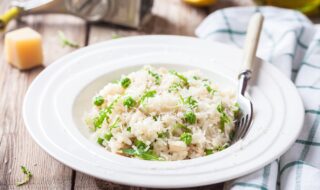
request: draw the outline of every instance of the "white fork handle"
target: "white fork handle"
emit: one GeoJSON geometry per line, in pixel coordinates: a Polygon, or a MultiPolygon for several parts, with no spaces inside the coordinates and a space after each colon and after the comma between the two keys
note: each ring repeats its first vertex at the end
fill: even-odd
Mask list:
{"type": "Polygon", "coordinates": [[[244,48],[244,58],[242,67],[241,72],[250,71],[251,71],[254,60],[255,60],[257,47],[259,40],[260,35],[263,22],[264,19],[261,13],[255,13],[251,18],[249,22],[244,48]]]}

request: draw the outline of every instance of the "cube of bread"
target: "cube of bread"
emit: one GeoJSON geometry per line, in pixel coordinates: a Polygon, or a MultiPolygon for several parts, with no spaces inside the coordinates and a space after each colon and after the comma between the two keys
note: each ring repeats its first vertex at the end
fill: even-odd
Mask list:
{"type": "Polygon", "coordinates": [[[5,36],[5,57],[7,62],[20,69],[29,69],[36,66],[41,65],[43,62],[42,40],[40,34],[30,28],[23,28],[14,31],[8,32],[5,36]]]}

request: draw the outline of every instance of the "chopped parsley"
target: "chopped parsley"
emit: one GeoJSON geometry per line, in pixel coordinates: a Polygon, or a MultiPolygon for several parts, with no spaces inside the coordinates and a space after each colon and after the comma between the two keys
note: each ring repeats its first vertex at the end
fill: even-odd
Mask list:
{"type": "Polygon", "coordinates": [[[197,76],[193,76],[194,81],[195,80],[199,80],[201,78],[197,76]]]}
{"type": "Polygon", "coordinates": [[[193,109],[197,107],[198,106],[198,102],[191,96],[188,96],[185,100],[181,95],[180,98],[183,104],[185,104],[191,109],[193,109]]]}
{"type": "Polygon", "coordinates": [[[156,73],[151,71],[152,70],[148,70],[148,74],[152,76],[155,80],[155,84],[158,85],[160,85],[161,81],[161,79],[160,75],[156,73]]]}
{"type": "Polygon", "coordinates": [[[106,112],[105,110],[101,110],[99,113],[99,115],[94,118],[93,121],[95,129],[96,130],[97,128],[101,128],[101,126],[105,119],[108,119],[109,117],[106,112]]]}
{"type": "Polygon", "coordinates": [[[152,117],[154,121],[158,121],[158,117],[160,117],[155,115],[153,116],[152,117]]]}
{"type": "Polygon", "coordinates": [[[138,140],[136,140],[135,139],[134,144],[138,149],[146,149],[147,145],[142,141],[138,140]]]}
{"type": "Polygon", "coordinates": [[[205,149],[205,151],[206,155],[210,155],[213,154],[213,149],[205,149]]]}
{"type": "Polygon", "coordinates": [[[185,142],[186,145],[190,145],[192,141],[192,137],[191,133],[184,132],[180,137],[180,140],[184,142],[185,142]]]}
{"type": "Polygon", "coordinates": [[[220,128],[223,132],[225,128],[225,124],[232,122],[230,120],[230,119],[225,111],[225,108],[221,102],[217,107],[217,110],[220,114],[220,128]]]}
{"type": "Polygon", "coordinates": [[[120,96],[119,96],[114,100],[110,103],[110,105],[104,110],[109,114],[113,113],[112,112],[112,108],[113,109],[115,104],[117,103],[120,98],[120,96]]]}
{"type": "Polygon", "coordinates": [[[136,106],[137,102],[130,96],[124,99],[126,100],[123,101],[123,105],[129,109],[135,106],[136,106]]]}
{"type": "Polygon", "coordinates": [[[128,127],[127,130],[129,132],[131,132],[131,127],[128,127]]]}
{"type": "Polygon", "coordinates": [[[237,108],[233,111],[234,118],[239,118],[240,116],[240,107],[239,103],[236,102],[234,106],[237,108]]]}
{"type": "Polygon", "coordinates": [[[173,85],[170,85],[168,90],[170,93],[173,92],[177,92],[179,88],[182,88],[184,86],[180,83],[175,82],[173,83],[171,84],[173,85]]]}
{"type": "Polygon", "coordinates": [[[118,116],[115,121],[109,126],[110,131],[111,130],[115,128],[119,127],[119,124],[118,126],[120,119],[118,116]]]}
{"type": "Polygon", "coordinates": [[[189,83],[187,78],[181,74],[173,70],[170,70],[169,72],[174,75],[177,76],[182,82],[184,87],[185,85],[188,89],[189,86],[189,83]]]}
{"type": "Polygon", "coordinates": [[[155,96],[156,92],[155,90],[150,90],[152,91],[147,91],[142,95],[141,99],[141,103],[142,103],[147,99],[155,96]]]}
{"type": "Polygon", "coordinates": [[[25,176],[23,180],[19,182],[16,183],[16,186],[21,186],[29,182],[32,176],[32,173],[24,166],[22,166],[20,167],[23,174],[25,174],[25,176]]]}
{"type": "Polygon", "coordinates": [[[126,77],[127,78],[123,78],[120,82],[122,87],[124,88],[128,88],[130,86],[131,82],[131,80],[130,79],[126,77]]]}
{"type": "Polygon", "coordinates": [[[224,108],[225,109],[222,103],[220,103],[217,107],[217,111],[220,113],[224,112],[224,108]]]}
{"type": "Polygon", "coordinates": [[[79,45],[72,41],[66,38],[65,34],[61,31],[58,31],[58,35],[60,39],[60,40],[62,43],[63,47],[68,46],[74,48],[78,48],[79,46],[79,45]]]}
{"type": "Polygon", "coordinates": [[[161,158],[155,154],[152,150],[144,151],[139,149],[137,150],[129,148],[130,149],[122,149],[122,151],[123,153],[131,156],[135,156],[140,158],[144,160],[161,160],[161,158]]]}
{"type": "Polygon", "coordinates": [[[220,117],[220,127],[222,131],[224,131],[225,125],[226,124],[230,122],[230,118],[225,114],[227,113],[223,113],[220,117]]]}
{"type": "Polygon", "coordinates": [[[101,96],[96,96],[94,100],[94,105],[99,106],[101,106],[104,102],[104,98],[101,96]]]}
{"type": "Polygon", "coordinates": [[[165,138],[169,137],[169,132],[167,131],[163,132],[158,133],[158,138],[165,138]]]}
{"type": "Polygon", "coordinates": [[[191,130],[192,129],[190,129],[186,126],[180,123],[176,123],[178,124],[174,125],[174,129],[179,128],[186,132],[189,132],[190,134],[191,130]]]}
{"type": "Polygon", "coordinates": [[[161,160],[159,156],[154,153],[153,151],[149,150],[145,152],[143,152],[137,155],[139,157],[145,160],[161,160]]]}
{"type": "Polygon", "coordinates": [[[206,155],[210,155],[214,153],[214,152],[218,152],[223,150],[227,148],[229,145],[230,144],[225,143],[227,144],[221,145],[216,146],[214,149],[205,149],[205,151],[206,155]]]}
{"type": "Polygon", "coordinates": [[[141,141],[137,140],[134,143],[134,145],[138,148],[136,149],[130,148],[126,149],[122,149],[122,152],[130,156],[135,156],[140,158],[144,160],[162,160],[151,150],[146,150],[147,148],[146,144],[141,141]]]}
{"type": "Polygon", "coordinates": [[[111,114],[115,103],[117,103],[117,101],[118,101],[120,97],[118,97],[112,102],[111,102],[109,106],[102,110],[100,110],[99,115],[94,118],[93,121],[95,129],[96,130],[97,128],[101,128],[101,126],[105,119],[108,120],[109,118],[109,114],[111,114]]]}
{"type": "Polygon", "coordinates": [[[227,148],[228,146],[229,148],[229,144],[225,143],[227,144],[217,146],[215,149],[217,151],[221,151],[227,148]]]}
{"type": "Polygon", "coordinates": [[[207,91],[208,91],[209,94],[214,95],[214,93],[217,91],[215,90],[208,84],[204,84],[204,86],[205,86],[207,91]]]}
{"type": "Polygon", "coordinates": [[[109,140],[113,137],[112,133],[106,133],[104,136],[104,137],[107,141],[111,141],[109,140]]]}
{"type": "Polygon", "coordinates": [[[136,150],[132,149],[122,149],[122,151],[124,154],[131,155],[135,155],[136,154],[136,150]]]}
{"type": "Polygon", "coordinates": [[[187,123],[191,124],[195,124],[196,122],[196,114],[195,116],[194,112],[190,111],[188,113],[187,111],[184,115],[184,119],[187,123]]]}
{"type": "Polygon", "coordinates": [[[104,146],[103,143],[104,139],[99,137],[98,136],[97,142],[99,145],[104,146]]]}

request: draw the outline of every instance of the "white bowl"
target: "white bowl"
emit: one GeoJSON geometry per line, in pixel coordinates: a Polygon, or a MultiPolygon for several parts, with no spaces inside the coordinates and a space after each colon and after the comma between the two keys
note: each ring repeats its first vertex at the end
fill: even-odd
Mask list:
{"type": "Polygon", "coordinates": [[[163,188],[188,187],[212,184],[235,178],[252,172],[264,166],[280,156],[290,147],[297,137],[301,129],[304,116],[302,102],[293,84],[275,68],[270,64],[257,60],[255,72],[249,92],[254,108],[254,122],[246,138],[223,151],[204,157],[189,160],[177,161],[147,161],[129,158],[110,153],[88,139],[90,133],[82,121],[83,113],[89,109],[93,95],[107,83],[118,78],[121,74],[131,72],[140,68],[145,65],[163,66],[178,70],[200,69],[207,77],[211,78],[221,86],[227,86],[236,88],[238,69],[241,64],[242,51],[223,44],[210,42],[194,38],[173,36],[140,36],[119,39],[100,43],[80,49],[61,58],[47,68],[34,80],[27,93],[23,107],[23,117],[29,132],[37,143],[52,156],[70,167],[93,176],[106,180],[127,185],[163,188]]]}

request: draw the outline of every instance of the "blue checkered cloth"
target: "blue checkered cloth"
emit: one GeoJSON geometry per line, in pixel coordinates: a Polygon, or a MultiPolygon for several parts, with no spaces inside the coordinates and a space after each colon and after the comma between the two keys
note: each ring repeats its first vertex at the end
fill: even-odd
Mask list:
{"type": "Polygon", "coordinates": [[[220,10],[213,13],[206,18],[196,30],[196,35],[201,38],[226,43],[242,48],[244,41],[248,22],[250,17],[256,12],[261,12],[265,18],[258,50],[257,55],[277,67],[280,71],[294,82],[302,98],[305,109],[305,116],[304,127],[300,135],[292,147],[282,156],[268,165],[253,173],[243,177],[227,182],[224,189],[240,190],[245,189],[250,189],[273,190],[277,189],[286,190],[320,190],[320,28],[315,27],[304,15],[296,11],[271,7],[243,7],[241,8],[229,8],[220,10]]]}

